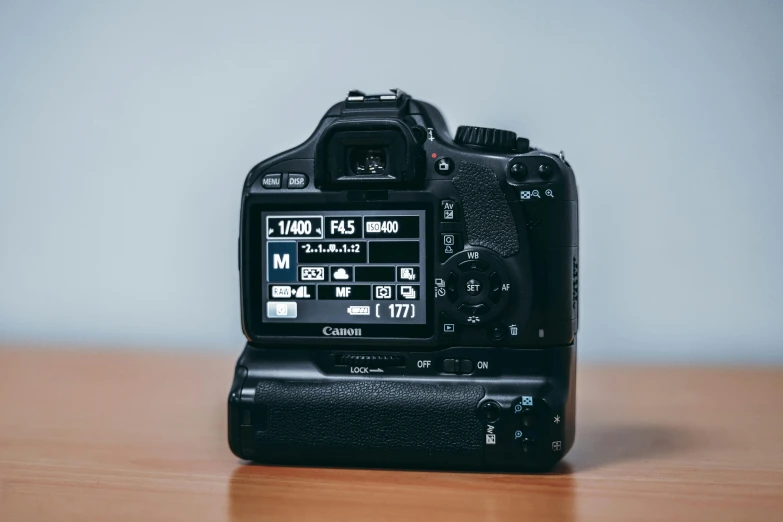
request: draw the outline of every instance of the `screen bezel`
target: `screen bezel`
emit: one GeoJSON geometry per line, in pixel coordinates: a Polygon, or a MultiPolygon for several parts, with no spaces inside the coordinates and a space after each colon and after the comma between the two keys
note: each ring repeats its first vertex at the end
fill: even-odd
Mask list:
{"type": "Polygon", "coordinates": [[[385,201],[381,202],[302,204],[275,204],[247,202],[245,226],[242,240],[243,260],[242,269],[244,325],[249,338],[275,337],[296,339],[307,338],[316,338],[322,341],[334,340],[345,341],[344,337],[324,336],[323,327],[342,328],[361,328],[361,338],[429,339],[434,336],[434,296],[431,291],[434,286],[434,268],[432,252],[434,248],[432,205],[422,202],[404,202],[385,201]],[[266,259],[264,248],[266,228],[262,222],[261,213],[280,212],[355,211],[386,211],[390,212],[412,210],[424,211],[425,223],[425,237],[423,242],[425,250],[425,276],[421,283],[422,295],[425,299],[426,324],[409,325],[401,324],[308,323],[293,322],[287,323],[264,321],[263,285],[266,259]]]}

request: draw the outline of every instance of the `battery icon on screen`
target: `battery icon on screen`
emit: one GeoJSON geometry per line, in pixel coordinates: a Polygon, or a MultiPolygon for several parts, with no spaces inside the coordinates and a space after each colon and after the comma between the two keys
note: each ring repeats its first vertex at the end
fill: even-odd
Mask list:
{"type": "Polygon", "coordinates": [[[349,315],[370,315],[370,306],[350,306],[346,309],[349,315]]]}

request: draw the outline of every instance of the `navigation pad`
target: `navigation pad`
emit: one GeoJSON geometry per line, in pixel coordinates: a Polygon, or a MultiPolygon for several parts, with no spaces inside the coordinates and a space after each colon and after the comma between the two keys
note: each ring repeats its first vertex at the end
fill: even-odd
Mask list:
{"type": "Polygon", "coordinates": [[[444,270],[447,275],[445,282],[446,296],[452,308],[449,314],[464,324],[473,325],[482,325],[499,316],[508,301],[512,288],[503,262],[486,249],[464,250],[451,257],[444,266],[444,270]]]}

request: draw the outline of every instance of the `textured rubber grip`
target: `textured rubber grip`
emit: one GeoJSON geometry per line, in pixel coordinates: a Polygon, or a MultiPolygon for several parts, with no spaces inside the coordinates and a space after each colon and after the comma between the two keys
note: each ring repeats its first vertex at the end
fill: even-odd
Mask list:
{"type": "Polygon", "coordinates": [[[405,450],[436,452],[482,452],[484,443],[484,426],[476,414],[476,407],[485,394],[483,386],[475,384],[435,384],[394,382],[377,380],[334,382],[328,383],[314,382],[265,380],[257,384],[255,398],[258,409],[264,411],[265,417],[256,433],[256,443],[262,452],[264,446],[310,449],[405,450]]]}
{"type": "Polygon", "coordinates": [[[504,257],[512,256],[520,250],[517,227],[509,205],[499,185],[495,172],[487,166],[463,161],[460,165],[458,175],[452,180],[459,194],[463,212],[468,243],[474,246],[484,247],[493,250],[504,257]]]}

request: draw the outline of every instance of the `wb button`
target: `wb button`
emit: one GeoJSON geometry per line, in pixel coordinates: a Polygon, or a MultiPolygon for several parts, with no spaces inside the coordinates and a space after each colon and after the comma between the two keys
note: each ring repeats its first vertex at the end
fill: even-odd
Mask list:
{"type": "Polygon", "coordinates": [[[297,244],[293,241],[269,241],[267,248],[267,281],[276,283],[279,282],[297,282],[297,244]]]}

